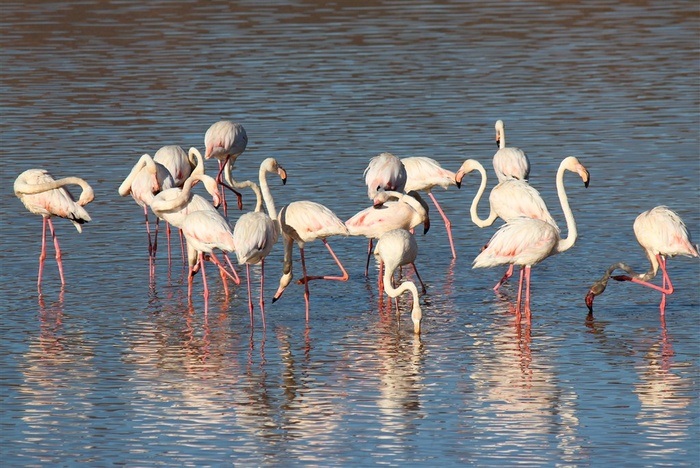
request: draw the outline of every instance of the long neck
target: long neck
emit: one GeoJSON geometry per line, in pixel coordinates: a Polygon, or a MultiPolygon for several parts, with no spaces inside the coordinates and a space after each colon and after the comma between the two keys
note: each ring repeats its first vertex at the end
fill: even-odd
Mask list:
{"type": "Polygon", "coordinates": [[[420,333],[420,324],[422,317],[422,311],[419,304],[419,297],[416,285],[410,281],[404,281],[395,289],[392,284],[392,279],[395,268],[386,267],[383,281],[384,287],[389,297],[399,297],[404,292],[409,290],[412,295],[413,299],[412,316],[412,320],[414,324],[414,333],[420,333]]]}
{"type": "Polygon", "coordinates": [[[168,200],[164,200],[155,198],[151,204],[151,208],[154,212],[157,211],[162,212],[174,210],[182,208],[187,204],[188,204],[192,197],[192,188],[196,182],[204,179],[203,174],[194,174],[187,178],[179,194],[175,198],[168,200]]]}
{"type": "Polygon", "coordinates": [[[133,167],[130,173],[120,186],[118,190],[120,196],[127,196],[130,192],[132,183],[139,173],[145,166],[150,174],[157,174],[157,168],[155,163],[148,153],[141,156],[141,157],[133,167]]]}
{"type": "Polygon", "coordinates": [[[250,188],[254,192],[256,196],[256,204],[255,211],[262,211],[262,206],[263,200],[261,191],[259,186],[255,183],[249,180],[241,182],[237,182],[232,176],[232,169],[230,165],[226,165],[224,172],[224,177],[231,186],[236,189],[250,188]]]}
{"type": "Polygon", "coordinates": [[[485,169],[479,162],[474,165],[481,175],[481,181],[480,186],[472,202],[470,209],[470,213],[472,222],[481,228],[487,227],[492,225],[497,217],[495,212],[492,207],[488,219],[481,219],[478,214],[478,204],[485,191],[487,183],[487,175],[485,169]]]}
{"type": "Polygon", "coordinates": [[[558,241],[557,248],[557,252],[564,252],[573,246],[577,238],[577,226],[571,209],[568,200],[564,185],[564,174],[566,170],[565,166],[562,162],[557,172],[556,181],[557,192],[560,200],[561,206],[565,216],[567,227],[567,237],[558,241]]]}
{"type": "Polygon", "coordinates": [[[191,147],[188,153],[188,157],[190,164],[194,167],[191,174],[205,174],[204,159],[198,149],[194,147],[191,147]]]}
{"type": "MultiPolygon", "coordinates": [[[[260,187],[266,208],[271,219],[276,220],[277,218],[277,212],[274,204],[274,200],[268,185],[266,176],[267,170],[261,167],[259,174],[260,187]]],[[[256,211],[262,211],[257,209],[256,205],[256,211]]],[[[260,204],[257,205],[262,208],[260,204]]]]}
{"type": "Polygon", "coordinates": [[[500,133],[499,148],[500,149],[502,149],[506,147],[506,143],[505,130],[504,128],[501,128],[499,132],[500,133]]]}
{"type": "Polygon", "coordinates": [[[79,185],[82,189],[81,195],[77,203],[82,206],[85,205],[94,199],[94,193],[92,187],[84,180],[78,177],[71,177],[73,176],[39,184],[28,184],[24,183],[18,186],[15,186],[15,191],[24,194],[36,194],[59,188],[68,185],[79,185]]]}

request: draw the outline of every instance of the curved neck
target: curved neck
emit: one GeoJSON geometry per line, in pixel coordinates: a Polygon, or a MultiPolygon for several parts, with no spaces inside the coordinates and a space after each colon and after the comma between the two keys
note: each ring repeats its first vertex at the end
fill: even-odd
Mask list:
{"type": "Polygon", "coordinates": [[[499,137],[500,135],[499,142],[499,149],[502,149],[506,147],[505,132],[505,130],[503,126],[499,131],[499,137]]]}
{"type": "Polygon", "coordinates": [[[231,165],[226,164],[224,172],[224,177],[228,184],[237,189],[249,188],[255,193],[256,197],[256,206],[254,211],[262,211],[262,206],[263,200],[261,191],[259,185],[249,180],[241,182],[237,182],[232,176],[232,169],[231,165]]]}
{"type": "Polygon", "coordinates": [[[557,252],[564,252],[573,246],[577,238],[577,226],[571,209],[568,200],[564,185],[564,174],[567,169],[566,168],[564,162],[561,163],[557,173],[556,182],[557,192],[560,200],[561,206],[565,216],[567,227],[567,237],[558,241],[557,248],[557,252]]]}
{"type": "Polygon", "coordinates": [[[204,174],[205,172],[204,163],[204,159],[196,147],[191,147],[188,153],[188,157],[190,164],[194,167],[191,174],[204,174]]]}
{"type": "Polygon", "coordinates": [[[82,178],[72,176],[52,181],[39,184],[31,184],[23,183],[14,186],[15,193],[28,194],[26,195],[36,194],[59,188],[68,185],[79,185],[82,189],[81,195],[77,203],[82,206],[83,206],[90,202],[94,199],[94,192],[91,186],[82,178]]]}
{"type": "Polygon", "coordinates": [[[480,186],[472,202],[470,209],[470,213],[472,222],[479,227],[482,228],[490,226],[494,223],[497,216],[492,207],[491,208],[489,216],[487,219],[481,219],[478,214],[478,205],[485,191],[487,184],[487,175],[483,166],[475,160],[474,165],[476,169],[481,175],[481,181],[480,186]]]}
{"type": "Polygon", "coordinates": [[[133,167],[130,173],[120,186],[118,191],[121,196],[125,196],[129,194],[133,181],[144,167],[152,174],[157,174],[157,169],[156,164],[148,154],[141,155],[141,157],[133,167]]]}
{"type": "MultiPolygon", "coordinates": [[[[271,219],[276,220],[277,218],[277,212],[274,204],[274,200],[268,185],[266,175],[268,171],[264,167],[260,167],[259,174],[260,190],[261,190],[263,199],[269,215],[271,219]]],[[[259,202],[256,207],[256,211],[262,211],[262,206],[259,202]]]]}
{"type": "Polygon", "coordinates": [[[161,212],[181,209],[188,204],[192,197],[192,189],[196,182],[200,181],[204,182],[208,192],[217,200],[218,194],[215,180],[204,174],[196,173],[187,178],[180,192],[175,198],[167,200],[160,199],[157,197],[151,202],[151,210],[161,212]]]}

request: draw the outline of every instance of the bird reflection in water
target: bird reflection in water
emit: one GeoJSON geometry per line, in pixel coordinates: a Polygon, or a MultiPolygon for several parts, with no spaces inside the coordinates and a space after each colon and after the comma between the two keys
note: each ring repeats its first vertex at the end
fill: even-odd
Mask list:
{"type": "Polygon", "coordinates": [[[63,331],[63,323],[64,301],[65,288],[61,287],[57,302],[53,302],[47,307],[44,296],[41,292],[38,296],[38,314],[40,322],[40,327],[39,346],[43,358],[54,358],[65,352],[65,347],[62,341],[63,331]]]}

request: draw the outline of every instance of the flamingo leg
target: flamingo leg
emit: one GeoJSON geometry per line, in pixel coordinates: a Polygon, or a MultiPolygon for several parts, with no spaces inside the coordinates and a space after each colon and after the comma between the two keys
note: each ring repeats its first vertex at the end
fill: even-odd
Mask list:
{"type": "Polygon", "coordinates": [[[184,244],[184,240],[182,232],[182,230],[178,228],[179,236],[180,240],[182,257],[183,261],[184,262],[186,258],[185,255],[184,244]]]}
{"type": "Polygon", "coordinates": [[[413,267],[415,273],[421,285],[422,290],[422,294],[425,295],[426,293],[426,288],[424,283],[421,278],[419,274],[416,266],[415,263],[411,263],[411,264],[413,267]]]}
{"type": "Polygon", "coordinates": [[[525,266],[526,288],[525,303],[525,309],[526,317],[529,321],[531,317],[530,300],[530,288],[531,266],[525,266]]]}
{"type": "Polygon", "coordinates": [[[503,283],[504,283],[513,275],[514,269],[514,265],[510,264],[509,268],[502,278],[501,279],[495,286],[492,290],[497,291],[503,283]]]}
{"type": "Polygon", "coordinates": [[[159,218],[156,217],[155,226],[155,231],[154,235],[152,252],[152,256],[155,260],[157,248],[157,241],[159,229],[159,218]]]}
{"type": "Polygon", "coordinates": [[[228,285],[226,280],[227,276],[231,278],[233,277],[226,271],[224,266],[218,259],[212,251],[208,256],[208,260],[218,267],[224,289],[225,295],[228,299],[229,292],[228,285]]]}
{"type": "Polygon", "coordinates": [[[451,228],[451,223],[443,211],[438,202],[436,198],[432,192],[428,192],[429,197],[431,198],[433,202],[444,221],[448,236],[452,253],[453,259],[456,259],[456,253],[453,241],[452,233],[451,228]]]}
{"type": "Polygon", "coordinates": [[[349,279],[349,275],[339,260],[330,246],[326,239],[321,239],[327,248],[334,259],[336,263],[342,272],[342,276],[305,276],[296,282],[299,284],[303,284],[306,282],[313,280],[325,280],[346,281],[349,279]]]}
{"type": "Polygon", "coordinates": [[[251,329],[252,331],[253,323],[253,306],[251,292],[250,269],[250,264],[246,264],[247,288],[248,294],[248,301],[250,316],[251,325],[251,329]]]}
{"type": "Polygon", "coordinates": [[[226,159],[223,163],[219,160],[219,171],[215,179],[217,182],[222,187],[221,192],[222,204],[225,217],[227,214],[227,204],[225,196],[225,192],[224,188],[227,188],[233,192],[237,197],[237,204],[240,211],[242,208],[242,198],[241,194],[232,187],[224,180],[223,176],[223,172],[230,159],[230,155],[228,155],[226,159]]]}
{"type": "Polygon", "coordinates": [[[148,209],[147,205],[144,204],[144,213],[147,233],[148,239],[148,247],[149,257],[153,257],[154,255],[154,251],[152,243],[151,236],[150,227],[148,219],[148,209]]]}
{"type": "Polygon", "coordinates": [[[259,296],[259,304],[261,309],[261,313],[263,328],[264,331],[266,328],[264,308],[264,267],[265,259],[263,258],[260,263],[261,267],[260,291],[259,296]]]}
{"type": "MultiPolygon", "coordinates": [[[[309,290],[308,281],[303,282],[305,290],[304,294],[306,309],[306,320],[308,324],[309,318],[310,298],[310,294],[309,290]]],[[[299,249],[300,253],[300,258],[302,266],[303,277],[306,278],[307,276],[306,264],[305,261],[304,248],[300,247],[299,249]]]]}
{"type": "Polygon", "coordinates": [[[44,263],[46,256],[46,229],[48,218],[43,217],[42,242],[42,248],[39,259],[39,268],[37,284],[38,289],[41,289],[41,283],[44,263]]]}
{"type": "Polygon", "coordinates": [[[225,251],[223,255],[232,271],[232,275],[233,276],[229,275],[233,280],[236,285],[240,285],[241,280],[240,279],[238,274],[237,273],[235,268],[228,255],[225,251]]]}
{"type": "Polygon", "coordinates": [[[54,230],[53,224],[50,218],[47,218],[48,223],[51,234],[53,240],[55,251],[55,256],[58,267],[60,277],[62,285],[66,285],[65,284],[62,261],[62,256],[57,237],[54,230]]]}
{"type": "Polygon", "coordinates": [[[204,254],[200,251],[199,258],[199,264],[201,269],[203,282],[204,292],[205,303],[208,302],[209,292],[207,283],[206,279],[204,261],[204,254]]]}
{"type": "Polygon", "coordinates": [[[660,312],[662,316],[665,314],[666,296],[671,294],[674,292],[674,288],[671,282],[666,269],[666,258],[659,254],[657,256],[662,273],[662,286],[658,286],[650,282],[626,275],[620,275],[612,276],[612,278],[618,281],[629,281],[640,284],[658,291],[662,293],[662,298],[660,306],[660,312]]]}
{"type": "Polygon", "coordinates": [[[171,244],[170,240],[171,230],[170,224],[166,222],[166,236],[167,240],[168,260],[168,265],[170,268],[171,262],[171,244]]]}
{"type": "Polygon", "coordinates": [[[520,273],[519,285],[517,297],[516,310],[516,316],[520,318],[521,312],[521,308],[522,290],[524,274],[524,268],[521,268],[520,273]]]}
{"type": "Polygon", "coordinates": [[[384,262],[380,259],[379,264],[379,273],[378,286],[379,296],[382,297],[384,292],[383,281],[384,266],[384,262]]]}
{"type": "Polygon", "coordinates": [[[373,243],[373,239],[371,237],[368,242],[368,249],[367,260],[366,265],[365,276],[368,276],[368,270],[370,261],[370,257],[372,252],[373,243]]]}

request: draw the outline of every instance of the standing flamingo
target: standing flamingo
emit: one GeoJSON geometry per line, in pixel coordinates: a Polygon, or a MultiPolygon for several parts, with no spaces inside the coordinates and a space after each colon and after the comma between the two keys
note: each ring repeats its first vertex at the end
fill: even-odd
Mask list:
{"type": "Polygon", "coordinates": [[[442,168],[436,160],[426,157],[409,157],[400,159],[406,169],[407,175],[407,179],[405,187],[406,192],[413,191],[423,191],[427,192],[444,221],[449,240],[453,258],[456,259],[456,253],[453,241],[451,227],[451,223],[442,209],[431,190],[437,186],[447,189],[451,185],[456,185],[455,173],[446,169],[442,168]]]}
{"type": "Polygon", "coordinates": [[[629,266],[623,263],[615,263],[609,267],[603,277],[592,285],[585,299],[590,313],[592,313],[594,297],[604,292],[611,274],[617,269],[625,270],[629,275],[611,276],[618,281],[631,281],[651,288],[661,292],[660,315],[664,318],[667,295],[673,294],[674,289],[666,270],[666,258],[681,255],[693,257],[699,257],[698,246],[692,243],[685,224],[678,214],[665,206],[658,206],[640,214],[635,221],[633,227],[637,241],[644,250],[650,264],[650,270],[644,274],[637,273],[629,266]],[[649,283],[657,274],[660,266],[662,273],[662,287],[649,283]]]}
{"type": "Polygon", "coordinates": [[[529,159],[523,150],[515,147],[506,147],[505,132],[505,127],[502,120],[498,120],[495,124],[496,136],[496,142],[499,147],[493,158],[493,166],[498,178],[499,182],[512,178],[526,181],[529,179],[530,165],[529,159]]]}
{"type": "Polygon", "coordinates": [[[389,297],[395,298],[405,291],[410,291],[413,296],[413,305],[411,317],[414,324],[414,333],[420,334],[421,326],[422,313],[419,302],[418,292],[415,283],[408,281],[404,281],[398,288],[394,288],[392,281],[394,272],[401,266],[415,263],[418,251],[417,244],[413,235],[408,231],[404,229],[394,229],[383,234],[377,243],[376,254],[385,265],[384,280],[385,289],[389,297]]]}
{"type": "MultiPolygon", "coordinates": [[[[551,215],[544,201],[537,190],[524,181],[515,179],[507,179],[497,184],[492,190],[489,197],[490,211],[488,219],[481,219],[478,214],[478,204],[485,190],[487,183],[486,171],[478,161],[469,158],[462,165],[455,176],[456,185],[460,188],[464,176],[476,169],[481,175],[481,183],[470,209],[471,219],[474,224],[481,228],[491,226],[499,216],[506,222],[521,216],[542,220],[552,225],[559,231],[557,224],[551,215]]],[[[514,268],[512,263],[508,270],[493,289],[498,290],[500,286],[512,276],[514,268]]]]}
{"type": "Polygon", "coordinates": [[[378,192],[386,190],[404,192],[407,179],[407,172],[400,158],[390,153],[385,152],[373,157],[368,164],[363,174],[368,190],[368,197],[372,200],[377,196],[378,192]]]}
{"type": "Polygon", "coordinates": [[[83,207],[94,199],[94,193],[90,185],[83,179],[76,177],[68,177],[56,180],[45,169],[29,169],[20,174],[14,182],[14,193],[31,213],[43,216],[42,248],[40,258],[37,286],[40,290],[44,263],[46,255],[46,225],[48,224],[54,244],[56,260],[62,285],[65,285],[60,246],[51,219],[54,216],[65,218],[71,221],[80,234],[82,230],[81,224],[91,221],[91,217],[83,207]],[[83,189],[79,199],[76,203],[70,193],[63,187],[72,184],[78,185],[83,189]]]}
{"type": "MultiPolygon", "coordinates": [[[[428,232],[430,227],[429,210],[428,206],[419,194],[414,191],[405,194],[397,192],[388,191],[379,193],[375,199],[375,205],[359,212],[345,222],[350,236],[364,236],[370,239],[370,249],[366,266],[365,275],[368,274],[369,255],[371,255],[372,239],[378,239],[385,233],[391,230],[400,228],[410,230],[420,224],[424,225],[424,234],[428,232]]],[[[380,271],[380,285],[384,282],[380,271]]],[[[423,291],[425,291],[425,287],[421,280],[423,291]]],[[[380,267],[384,264],[380,262],[380,267]]]]}
{"type": "Polygon", "coordinates": [[[205,150],[205,159],[216,158],[219,162],[219,171],[216,177],[217,182],[222,186],[222,203],[224,211],[224,215],[227,215],[227,206],[225,197],[224,188],[228,188],[236,194],[239,209],[242,209],[242,201],[241,194],[225,181],[222,175],[225,168],[229,163],[232,167],[238,157],[245,151],[248,141],[247,133],[241,124],[229,121],[220,121],[211,125],[205,134],[204,140],[205,150]]]}
{"type": "Polygon", "coordinates": [[[259,171],[259,183],[263,198],[269,215],[262,210],[262,203],[258,200],[255,211],[243,214],[236,222],[233,233],[238,263],[246,265],[249,311],[250,309],[251,328],[253,324],[253,305],[251,293],[250,264],[261,264],[260,296],[259,303],[261,310],[262,322],[265,329],[264,302],[264,263],[265,259],[278,239],[280,228],[277,218],[277,213],[266,176],[268,172],[278,174],[282,180],[283,184],[286,184],[286,171],[277,162],[274,158],[267,158],[261,164],[259,171]]]}
{"type": "Polygon", "coordinates": [[[306,320],[309,321],[309,292],[308,281],[320,279],[325,280],[347,281],[349,277],[347,272],[333,251],[326,238],[332,236],[341,235],[345,236],[349,235],[348,228],[330,209],[319,203],[306,201],[294,201],[281,209],[278,217],[283,235],[284,245],[284,259],[283,274],[281,278],[279,287],[273,298],[273,303],[280,298],[285,289],[293,278],[292,263],[292,254],[293,242],[297,243],[300,253],[303,276],[299,281],[305,288],[306,320]],[[342,272],[342,276],[308,276],[305,261],[305,244],[320,238],[342,272]]]}
{"type": "Polygon", "coordinates": [[[513,264],[521,266],[521,270],[516,310],[516,314],[520,315],[520,309],[524,272],[527,282],[525,304],[525,311],[528,318],[530,317],[530,268],[552,255],[566,251],[574,245],[577,238],[577,229],[574,217],[568,202],[563,180],[565,171],[577,172],[582,178],[587,188],[590,179],[589,172],[575,157],[571,156],[564,159],[559,166],[556,178],[557,191],[566,220],[568,232],[567,238],[562,239],[559,230],[553,225],[542,220],[524,217],[515,218],[502,226],[494,235],[484,249],[473,261],[473,268],[493,267],[498,265],[513,264]]]}
{"type": "Polygon", "coordinates": [[[148,154],[144,154],[133,167],[130,173],[120,186],[118,190],[120,196],[125,196],[130,194],[139,206],[143,207],[149,244],[148,245],[149,257],[154,258],[156,253],[157,245],[158,219],[156,217],[156,228],[154,241],[152,243],[148,215],[148,208],[155,195],[162,190],[168,189],[174,187],[174,181],[169,171],[161,164],[153,160],[148,154]]]}
{"type": "Polygon", "coordinates": [[[191,297],[193,278],[196,273],[201,267],[205,301],[208,301],[209,293],[205,272],[204,261],[208,260],[217,265],[223,275],[230,277],[235,282],[239,282],[236,277],[232,276],[215,256],[212,250],[219,249],[225,253],[235,251],[235,245],[232,230],[226,219],[217,210],[200,210],[188,214],[182,223],[181,229],[187,241],[189,271],[188,278],[188,298],[191,297]]]}

